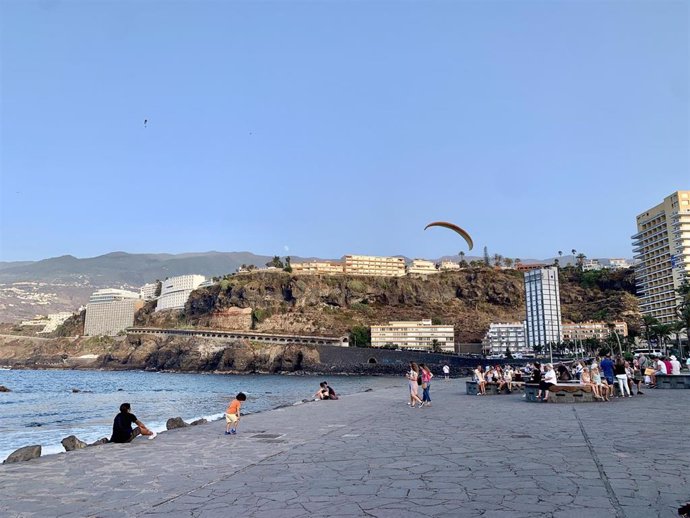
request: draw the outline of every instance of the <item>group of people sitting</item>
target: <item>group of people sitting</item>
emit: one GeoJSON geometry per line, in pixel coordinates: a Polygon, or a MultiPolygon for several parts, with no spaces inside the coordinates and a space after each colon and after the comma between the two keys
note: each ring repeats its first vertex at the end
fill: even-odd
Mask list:
{"type": "Polygon", "coordinates": [[[318,400],[337,400],[338,397],[334,389],[327,384],[326,380],[320,383],[319,390],[314,394],[314,398],[318,400]]]}
{"type": "Polygon", "coordinates": [[[473,380],[477,383],[477,396],[486,395],[486,387],[487,383],[497,383],[499,393],[505,389],[508,393],[512,393],[514,382],[523,382],[523,374],[519,369],[515,369],[509,365],[503,366],[498,365],[494,366],[488,366],[484,368],[479,364],[474,371],[474,376],[473,380]]]}

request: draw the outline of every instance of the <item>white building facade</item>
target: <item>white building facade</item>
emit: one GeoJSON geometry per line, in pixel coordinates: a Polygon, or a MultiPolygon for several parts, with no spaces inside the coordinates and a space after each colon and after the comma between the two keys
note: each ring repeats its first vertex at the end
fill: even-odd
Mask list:
{"type": "Polygon", "coordinates": [[[483,341],[483,349],[485,354],[492,355],[505,354],[508,348],[512,354],[523,354],[533,352],[527,348],[525,322],[511,322],[509,323],[491,323],[483,341]]]}
{"type": "Polygon", "coordinates": [[[140,289],[140,298],[146,301],[152,300],[156,298],[157,283],[148,283],[143,285],[140,289]]]}
{"type": "Polygon", "coordinates": [[[404,276],[406,272],[404,259],[400,257],[370,256],[353,255],[346,255],[344,265],[344,273],[351,275],[384,276],[404,276]]]}
{"type": "Polygon", "coordinates": [[[156,311],[171,309],[183,309],[192,291],[201,285],[207,279],[202,275],[183,275],[166,279],[162,284],[161,294],[157,301],[156,311]]]}
{"type": "Polygon", "coordinates": [[[676,291],[690,274],[690,190],[676,192],[665,198],[662,203],[645,211],[637,216],[637,233],[632,236],[635,265],[635,274],[641,313],[646,316],[654,317],[664,324],[671,323],[677,319],[676,308],[680,302],[680,297],[676,291]]]}
{"type": "Polygon", "coordinates": [[[411,264],[407,266],[407,273],[411,275],[427,275],[434,274],[438,273],[435,263],[432,261],[421,259],[414,259],[411,264]]]}
{"type": "Polygon", "coordinates": [[[546,348],[549,344],[556,344],[561,342],[561,313],[558,274],[558,269],[554,267],[545,267],[524,272],[526,311],[526,335],[527,347],[533,351],[536,345],[546,348]]]}
{"type": "Polygon", "coordinates": [[[421,321],[393,321],[385,325],[379,325],[371,326],[371,343],[373,347],[397,346],[401,349],[408,349],[432,351],[435,344],[444,352],[455,352],[454,325],[433,325],[431,320],[423,320],[421,321]]]}
{"type": "Polygon", "coordinates": [[[89,304],[115,301],[129,299],[139,299],[141,294],[126,290],[114,288],[106,288],[104,289],[99,289],[92,293],[89,300],[89,304]]]}
{"type": "Polygon", "coordinates": [[[87,304],[84,334],[88,336],[104,335],[113,336],[132,326],[134,322],[134,317],[137,310],[143,307],[144,302],[139,299],[125,299],[106,302],[93,303],[87,304]]]}

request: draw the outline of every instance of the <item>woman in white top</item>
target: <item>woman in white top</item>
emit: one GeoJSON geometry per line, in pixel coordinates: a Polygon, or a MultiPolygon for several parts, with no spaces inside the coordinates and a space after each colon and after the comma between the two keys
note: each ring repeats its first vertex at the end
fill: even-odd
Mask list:
{"type": "Polygon", "coordinates": [[[551,364],[546,364],[545,369],[544,377],[540,385],[540,390],[542,391],[543,397],[542,402],[548,402],[549,388],[557,384],[557,377],[556,373],[551,364]]]}
{"type": "Polygon", "coordinates": [[[477,395],[485,395],[485,387],[486,383],[481,365],[478,365],[474,372],[474,376],[477,383],[477,389],[478,387],[477,395]]]}
{"type": "Polygon", "coordinates": [[[415,362],[410,362],[410,370],[407,375],[408,382],[409,382],[410,399],[409,406],[414,407],[416,402],[422,403],[422,401],[418,395],[418,384],[419,368],[415,362]]]}

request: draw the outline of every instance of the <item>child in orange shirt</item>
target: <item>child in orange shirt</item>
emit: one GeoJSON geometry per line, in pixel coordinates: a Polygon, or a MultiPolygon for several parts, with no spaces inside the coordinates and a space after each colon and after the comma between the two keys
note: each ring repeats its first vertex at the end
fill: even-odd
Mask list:
{"type": "Polygon", "coordinates": [[[230,404],[226,410],[225,416],[226,422],[226,429],[225,434],[227,435],[236,434],[240,419],[240,411],[241,405],[246,399],[246,395],[240,392],[230,404]]]}

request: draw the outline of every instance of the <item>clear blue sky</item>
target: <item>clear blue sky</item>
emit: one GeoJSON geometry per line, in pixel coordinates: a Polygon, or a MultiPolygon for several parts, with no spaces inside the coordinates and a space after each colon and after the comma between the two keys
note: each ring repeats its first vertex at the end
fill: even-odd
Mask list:
{"type": "Polygon", "coordinates": [[[635,216],[675,190],[690,187],[689,18],[688,2],[645,1],[307,2],[219,2],[1,0],[1,260],[32,260],[65,254],[86,257],[118,250],[131,252],[248,251],[337,258],[346,253],[403,254],[412,257],[437,257],[467,249],[457,236],[439,229],[422,231],[428,221],[450,219],[473,234],[478,256],[483,248],[512,257],[541,258],[575,248],[591,257],[632,256],[630,236],[635,230],[635,216]]]}

